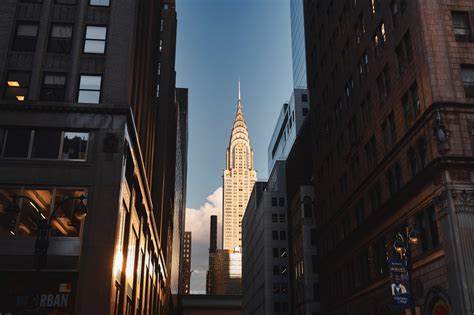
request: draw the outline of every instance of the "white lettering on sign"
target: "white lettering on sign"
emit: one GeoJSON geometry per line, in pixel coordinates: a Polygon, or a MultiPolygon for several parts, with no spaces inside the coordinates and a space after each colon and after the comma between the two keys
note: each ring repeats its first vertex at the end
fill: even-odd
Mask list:
{"type": "Polygon", "coordinates": [[[39,306],[42,307],[59,307],[63,308],[67,307],[69,295],[65,294],[42,294],[40,298],[40,301],[39,306]]]}

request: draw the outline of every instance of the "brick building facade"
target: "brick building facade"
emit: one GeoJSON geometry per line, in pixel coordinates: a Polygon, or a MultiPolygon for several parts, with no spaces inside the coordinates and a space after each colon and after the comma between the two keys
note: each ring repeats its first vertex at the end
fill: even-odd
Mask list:
{"type": "Polygon", "coordinates": [[[473,194],[474,190],[474,109],[474,46],[472,32],[474,5],[473,1],[397,0],[390,1],[370,0],[324,1],[305,0],[305,21],[308,74],[313,132],[314,175],[320,233],[322,314],[403,314],[401,310],[392,309],[387,263],[387,259],[397,257],[392,245],[396,234],[408,228],[416,227],[420,233],[420,242],[412,250],[412,292],[417,309],[424,314],[472,314],[474,310],[474,256],[473,252],[474,226],[473,194]]]}

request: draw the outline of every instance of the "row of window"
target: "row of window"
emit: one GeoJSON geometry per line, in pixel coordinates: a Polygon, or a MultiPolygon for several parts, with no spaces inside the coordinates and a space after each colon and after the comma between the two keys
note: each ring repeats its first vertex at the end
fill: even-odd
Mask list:
{"type": "MultiPolygon", "coordinates": [[[[335,244],[338,240],[342,240],[351,234],[349,233],[357,227],[361,226],[368,214],[377,212],[380,208],[382,200],[382,187],[380,181],[377,181],[373,188],[369,190],[368,198],[370,202],[370,212],[366,211],[365,203],[363,198],[357,203],[354,209],[354,214],[348,213],[342,220],[340,231],[336,229],[335,244]]],[[[407,163],[412,177],[414,177],[426,166],[427,160],[427,144],[425,138],[420,138],[416,144],[410,147],[407,153],[407,163]]],[[[387,170],[385,176],[387,188],[390,196],[394,196],[403,186],[403,178],[402,165],[400,161],[397,161],[387,170]]]]}
{"type": "Polygon", "coordinates": [[[281,231],[273,230],[272,233],[272,240],[285,240],[287,239],[286,235],[286,231],[281,231]]]}
{"type": "Polygon", "coordinates": [[[286,215],[284,214],[278,214],[272,213],[272,223],[286,223],[286,215]]]}
{"type": "MultiPolygon", "coordinates": [[[[50,36],[48,44],[48,52],[59,53],[70,53],[72,46],[73,28],[73,24],[59,23],[52,23],[50,30],[50,36]]],[[[39,24],[38,22],[18,22],[16,28],[15,36],[12,45],[12,50],[17,51],[24,51],[31,52],[36,50],[39,24]]],[[[86,25],[83,48],[83,53],[88,54],[104,54],[105,52],[107,33],[107,26],[90,25],[86,25]]]]}
{"type": "MultiPolygon", "coordinates": [[[[22,102],[28,99],[31,72],[21,71],[9,71],[7,74],[4,95],[4,99],[22,102]]],[[[40,100],[45,101],[64,101],[66,88],[67,77],[67,73],[44,73],[40,94],[40,100]]],[[[84,74],[79,76],[79,87],[77,97],[77,101],[80,103],[92,103],[96,104],[100,103],[101,97],[102,75],[89,75],[84,74]]]]}
{"type": "Polygon", "coordinates": [[[272,207],[277,207],[277,206],[281,207],[285,206],[285,198],[281,197],[277,198],[276,197],[272,197],[271,199],[271,203],[272,207]]]}
{"type": "Polygon", "coordinates": [[[285,248],[273,248],[273,258],[286,258],[287,256],[287,249],[285,248]]]}
{"type": "Polygon", "coordinates": [[[75,161],[86,161],[89,141],[89,133],[85,132],[69,130],[49,129],[13,128],[0,128],[0,158],[38,159],[70,160],[75,161]]]}
{"type": "MultiPolygon", "coordinates": [[[[387,240],[392,240],[398,232],[405,232],[405,226],[401,227],[387,238],[383,237],[373,243],[368,247],[362,250],[349,261],[346,262],[337,272],[333,274],[331,284],[329,290],[333,297],[351,295],[353,291],[365,286],[372,281],[388,276],[388,267],[387,260],[393,258],[399,258],[399,254],[394,249],[391,242],[387,240]]],[[[415,219],[417,229],[419,230],[420,236],[419,244],[412,248],[412,253],[415,257],[438,247],[440,243],[436,218],[434,207],[430,207],[418,214],[415,219]]]]}

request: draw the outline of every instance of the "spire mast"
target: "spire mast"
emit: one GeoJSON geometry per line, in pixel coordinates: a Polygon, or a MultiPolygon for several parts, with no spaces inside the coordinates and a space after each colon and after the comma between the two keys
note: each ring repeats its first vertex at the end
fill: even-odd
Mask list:
{"type": "Polygon", "coordinates": [[[240,79],[239,77],[238,84],[238,100],[241,100],[241,94],[240,83],[240,79]]]}

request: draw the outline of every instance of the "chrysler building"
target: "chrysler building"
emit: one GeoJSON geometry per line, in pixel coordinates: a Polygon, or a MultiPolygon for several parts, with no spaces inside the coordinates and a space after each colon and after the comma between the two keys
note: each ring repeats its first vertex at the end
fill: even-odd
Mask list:
{"type": "Polygon", "coordinates": [[[241,100],[240,95],[240,81],[239,88],[236,114],[226,155],[226,166],[223,177],[223,220],[222,224],[223,232],[223,249],[235,251],[240,251],[242,244],[242,219],[256,179],[256,172],[254,168],[253,153],[250,143],[247,127],[243,117],[241,100]]]}

